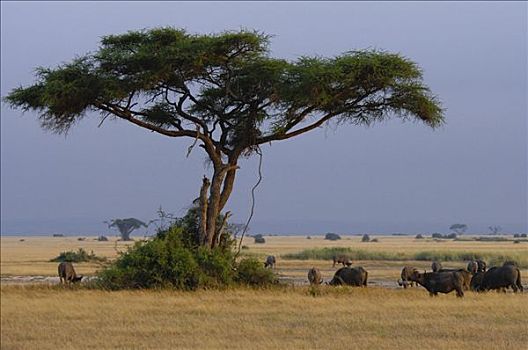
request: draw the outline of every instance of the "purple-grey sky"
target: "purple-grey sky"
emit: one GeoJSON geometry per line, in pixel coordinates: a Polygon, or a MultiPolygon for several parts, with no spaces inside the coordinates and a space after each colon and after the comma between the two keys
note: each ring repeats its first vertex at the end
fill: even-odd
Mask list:
{"type": "MultiPolygon", "coordinates": [[[[447,124],[434,132],[423,125],[390,121],[367,128],[350,126],[326,127],[303,136],[264,147],[263,181],[256,193],[256,212],[251,226],[253,233],[280,233],[445,232],[452,223],[467,223],[471,232],[486,232],[489,225],[501,225],[506,232],[527,232],[527,162],[527,2],[511,2],[217,2],[1,2],[1,96],[5,96],[12,88],[33,83],[35,66],[54,66],[98,48],[100,36],[159,26],[181,27],[197,34],[244,28],[255,29],[274,35],[271,43],[272,55],[293,60],[302,55],[332,56],[352,49],[375,48],[402,53],[423,67],[425,81],[443,102],[447,124]]],[[[76,126],[65,138],[41,130],[34,114],[11,109],[2,102],[1,115],[1,234],[29,234],[48,233],[85,234],[107,232],[102,220],[121,217],[154,218],[159,206],[180,216],[198,193],[202,174],[208,173],[204,155],[196,148],[188,159],[184,157],[190,140],[164,138],[120,121],[109,121],[99,128],[96,114],[76,126]]],[[[257,179],[257,159],[243,161],[229,205],[234,221],[245,222],[249,212],[251,188],[257,179]]]]}

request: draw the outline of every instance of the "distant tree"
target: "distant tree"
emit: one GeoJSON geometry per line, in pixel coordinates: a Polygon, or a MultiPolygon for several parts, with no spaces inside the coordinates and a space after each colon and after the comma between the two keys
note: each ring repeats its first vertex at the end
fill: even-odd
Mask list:
{"type": "Polygon", "coordinates": [[[502,230],[503,229],[499,226],[489,226],[488,228],[491,232],[494,236],[495,235],[499,234],[502,230]]]}
{"type": "Polygon", "coordinates": [[[400,55],[377,50],[350,51],[330,58],[304,56],[294,61],[270,57],[269,36],[251,31],[228,32],[208,35],[195,35],[179,29],[165,27],[103,37],[98,50],[55,68],[37,68],[35,85],[15,88],[4,99],[13,107],[38,112],[42,127],[56,133],[65,133],[91,111],[100,112],[103,121],[109,116],[170,138],[186,138],[192,141],[187,154],[198,144],[206,153],[212,165],[212,176],[203,178],[199,200],[201,219],[197,239],[204,247],[213,248],[218,231],[217,220],[231,195],[240,158],[260,152],[260,145],[292,138],[329,124],[369,125],[392,117],[420,121],[433,128],[443,123],[443,111],[440,103],[423,82],[421,69],[412,61],[400,55]]]}
{"type": "Polygon", "coordinates": [[[327,240],[336,241],[334,240],[339,240],[341,239],[340,235],[339,235],[335,233],[328,233],[326,234],[324,239],[327,240]]]}
{"type": "Polygon", "coordinates": [[[423,239],[424,238],[422,234],[417,234],[415,237],[415,239],[423,239]]]}
{"type": "Polygon", "coordinates": [[[113,227],[117,228],[121,236],[121,240],[126,241],[131,240],[130,235],[133,231],[142,227],[147,227],[147,224],[137,219],[133,218],[129,218],[125,219],[112,219],[108,224],[109,229],[113,227]]]}
{"type": "Polygon", "coordinates": [[[463,235],[467,229],[469,227],[465,224],[454,224],[450,226],[449,229],[453,231],[459,235],[463,235]]]}
{"type": "Polygon", "coordinates": [[[362,237],[361,242],[369,242],[370,240],[370,238],[368,234],[364,234],[362,237]]]}

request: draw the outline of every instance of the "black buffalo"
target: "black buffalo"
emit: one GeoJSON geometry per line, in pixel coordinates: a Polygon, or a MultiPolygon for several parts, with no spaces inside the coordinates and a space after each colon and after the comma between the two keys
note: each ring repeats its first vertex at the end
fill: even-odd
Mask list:
{"type": "Polygon", "coordinates": [[[463,269],[451,269],[443,268],[437,271],[437,272],[441,273],[448,272],[458,272],[463,278],[463,289],[465,290],[469,290],[472,277],[472,273],[463,269]]]}
{"type": "Polygon", "coordinates": [[[271,256],[267,256],[266,261],[264,263],[264,267],[266,268],[271,267],[269,268],[274,268],[275,264],[276,264],[276,260],[275,256],[269,255],[271,256]]]}
{"type": "Polygon", "coordinates": [[[404,287],[405,289],[409,285],[412,287],[415,283],[412,278],[413,274],[418,271],[416,268],[410,266],[406,266],[402,269],[401,274],[401,280],[397,281],[399,285],[404,287]]]}
{"type": "Polygon", "coordinates": [[[441,268],[442,270],[442,264],[438,261],[433,261],[432,265],[431,266],[431,267],[433,271],[434,272],[438,272],[441,268]]]}
{"type": "Polygon", "coordinates": [[[476,291],[499,290],[504,290],[510,287],[512,288],[514,292],[523,291],[523,287],[521,281],[521,274],[519,268],[513,265],[502,265],[504,266],[490,268],[489,270],[481,274],[480,280],[475,280],[473,284],[476,291]]]}
{"type": "Polygon", "coordinates": [[[478,272],[478,263],[475,261],[473,260],[469,262],[467,266],[467,271],[471,273],[472,274],[474,274],[478,272]]]}
{"type": "Polygon", "coordinates": [[[336,264],[341,264],[344,266],[350,266],[352,263],[348,256],[344,255],[336,255],[334,256],[333,257],[333,266],[334,268],[336,264]]]}
{"type": "Polygon", "coordinates": [[[480,259],[477,259],[476,262],[478,266],[478,272],[485,272],[487,268],[487,266],[486,262],[480,259]]]}
{"type": "Polygon", "coordinates": [[[464,283],[464,278],[459,271],[445,272],[419,273],[417,270],[413,275],[413,280],[424,287],[428,290],[431,296],[436,296],[440,293],[449,293],[455,289],[457,297],[464,297],[463,287],[464,283]]]}
{"type": "Polygon", "coordinates": [[[58,267],[58,273],[60,280],[61,283],[65,283],[66,284],[79,282],[83,279],[83,275],[77,276],[74,268],[71,262],[61,262],[58,267]]]}
{"type": "Polygon", "coordinates": [[[367,286],[368,272],[364,268],[360,267],[353,267],[355,268],[347,267],[343,267],[337,270],[333,278],[329,284],[332,285],[339,285],[362,286],[367,286]]]}

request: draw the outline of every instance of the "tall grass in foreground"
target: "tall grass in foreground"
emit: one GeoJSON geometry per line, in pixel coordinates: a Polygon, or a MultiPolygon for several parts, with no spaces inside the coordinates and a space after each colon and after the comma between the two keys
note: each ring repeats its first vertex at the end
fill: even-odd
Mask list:
{"type": "Polygon", "coordinates": [[[0,300],[2,349],[127,349],[383,349],[524,349],[528,341],[525,321],[528,316],[528,293],[467,293],[461,300],[452,294],[431,298],[423,288],[393,290],[378,288],[354,288],[322,286],[314,290],[308,287],[260,289],[241,288],[188,292],[161,290],[144,290],[111,292],[53,287],[29,287],[2,286],[0,300]]]}
{"type": "Polygon", "coordinates": [[[284,254],[281,258],[293,260],[330,260],[336,255],[346,255],[353,260],[375,260],[398,261],[412,260],[419,261],[431,261],[435,260],[442,261],[468,261],[476,259],[482,259],[488,262],[489,266],[501,265],[503,262],[511,260],[516,261],[520,268],[528,268],[528,253],[503,253],[485,252],[463,251],[431,250],[426,251],[412,252],[401,251],[397,252],[377,251],[370,251],[359,249],[354,249],[347,247],[327,247],[323,248],[308,249],[295,253],[284,254]]]}

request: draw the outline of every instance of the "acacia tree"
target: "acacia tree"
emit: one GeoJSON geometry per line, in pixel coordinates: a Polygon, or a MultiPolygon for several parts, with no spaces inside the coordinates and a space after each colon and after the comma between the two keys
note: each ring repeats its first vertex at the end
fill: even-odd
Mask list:
{"type": "Polygon", "coordinates": [[[468,226],[465,224],[454,224],[450,226],[449,229],[455,232],[460,235],[462,235],[467,230],[468,226]]]}
{"type": "Polygon", "coordinates": [[[443,112],[439,102],[423,82],[420,68],[413,62],[398,54],[374,50],[351,51],[332,58],[304,57],[291,61],[271,57],[268,49],[269,37],[261,33],[249,31],[227,32],[209,35],[194,35],[178,29],[166,27],[103,37],[98,50],[55,68],[37,68],[35,85],[13,89],[5,99],[12,107],[37,111],[42,127],[56,133],[65,133],[91,111],[99,112],[103,119],[109,117],[121,119],[162,135],[175,138],[188,138],[203,148],[212,163],[212,177],[204,177],[200,193],[200,226],[197,241],[208,247],[216,246],[219,232],[218,218],[230,197],[241,157],[250,156],[263,144],[292,138],[332,122],[365,125],[391,117],[421,121],[433,128],[443,122],[443,112]]]}
{"type": "Polygon", "coordinates": [[[129,218],[125,219],[114,219],[107,223],[109,228],[116,227],[120,233],[122,241],[127,241],[131,240],[130,235],[133,231],[142,227],[147,227],[148,225],[141,221],[137,219],[133,218],[129,218]]]}

